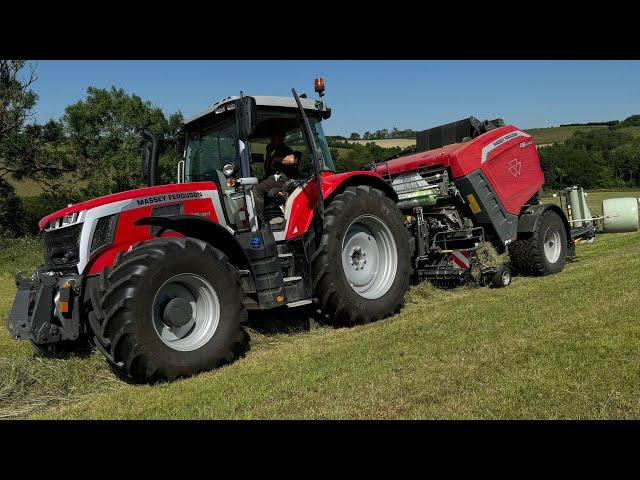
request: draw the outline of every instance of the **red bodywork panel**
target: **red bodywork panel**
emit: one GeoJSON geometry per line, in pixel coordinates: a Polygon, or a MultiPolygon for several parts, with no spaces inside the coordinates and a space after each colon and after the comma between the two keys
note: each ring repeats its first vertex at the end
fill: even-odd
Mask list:
{"type": "Polygon", "coordinates": [[[434,150],[421,152],[391,160],[377,166],[374,171],[383,176],[412,172],[424,167],[444,166],[450,168],[451,174],[454,180],[467,175],[478,169],[482,170],[494,189],[506,211],[519,216],[522,206],[544,185],[544,176],[540,166],[537,151],[531,136],[513,126],[505,126],[490,131],[467,142],[449,145],[434,150]]]}
{"type": "Polygon", "coordinates": [[[141,188],[117,193],[100,197],[76,204],[70,206],[43,217],[38,224],[41,231],[46,227],[49,222],[62,216],[125,200],[156,195],[197,190],[217,190],[217,186],[212,182],[191,182],[193,183],[172,184],[141,188]]]}
{"type": "MultiPolygon", "coordinates": [[[[306,233],[311,223],[317,204],[317,199],[316,195],[317,189],[315,180],[312,180],[304,186],[302,190],[293,201],[288,218],[286,237],[286,241],[302,235],[306,233]]],[[[370,171],[353,171],[339,174],[335,174],[328,172],[322,172],[322,188],[323,198],[326,199],[332,195],[344,182],[350,179],[353,180],[357,177],[363,178],[363,183],[372,184],[379,183],[384,186],[385,182],[380,175],[370,171]]]]}
{"type": "MultiPolygon", "coordinates": [[[[149,187],[117,193],[76,204],[48,215],[39,221],[39,226],[42,231],[51,221],[71,213],[86,211],[86,219],[83,228],[83,236],[87,225],[92,223],[95,228],[95,221],[102,216],[118,214],[118,221],[113,241],[110,245],[96,252],[88,259],[89,244],[82,244],[83,238],[81,235],[81,260],[79,267],[83,274],[99,273],[105,266],[111,266],[117,253],[126,250],[135,243],[153,238],[149,226],[137,226],[133,224],[138,219],[151,216],[154,207],[181,204],[181,214],[200,215],[218,223],[227,223],[224,219],[219,218],[214,205],[214,200],[219,201],[216,183],[211,182],[195,182],[189,183],[164,185],[149,187]]],[[[182,236],[175,232],[167,232],[163,236],[182,236]]]]}
{"type": "MultiPolygon", "coordinates": [[[[90,259],[85,269],[85,273],[98,273],[106,266],[112,266],[116,255],[121,251],[125,251],[131,246],[138,242],[148,240],[154,238],[150,233],[150,226],[138,226],[134,225],[135,221],[141,218],[152,216],[152,210],[155,205],[150,205],[126,211],[120,213],[116,230],[113,242],[105,249],[95,256],[90,259]]],[[[212,220],[217,222],[218,218],[213,207],[210,199],[196,199],[192,200],[187,200],[182,202],[182,213],[186,215],[193,214],[203,215],[212,220]]],[[[176,232],[165,232],[162,237],[181,237],[182,235],[176,232]]],[[[209,185],[208,188],[216,188],[209,185]]]]}

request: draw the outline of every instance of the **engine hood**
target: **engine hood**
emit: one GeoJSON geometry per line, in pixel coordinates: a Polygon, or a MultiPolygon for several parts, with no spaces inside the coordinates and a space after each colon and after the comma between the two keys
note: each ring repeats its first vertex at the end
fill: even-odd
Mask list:
{"type": "Polygon", "coordinates": [[[213,190],[217,189],[216,184],[212,182],[192,182],[189,183],[162,185],[131,190],[100,197],[76,204],[71,205],[46,216],[41,219],[38,224],[41,231],[52,221],[66,215],[87,210],[116,202],[138,198],[147,197],[152,197],[156,195],[165,195],[173,193],[197,190],[213,190]]]}

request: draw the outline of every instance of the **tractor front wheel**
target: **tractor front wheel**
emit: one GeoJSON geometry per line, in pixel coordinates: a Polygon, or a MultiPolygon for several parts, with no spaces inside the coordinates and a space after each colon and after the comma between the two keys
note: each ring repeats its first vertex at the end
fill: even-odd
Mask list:
{"type": "Polygon", "coordinates": [[[322,313],[325,321],[337,326],[344,326],[373,321],[398,311],[403,303],[404,296],[409,287],[411,272],[410,260],[412,252],[412,244],[404,223],[404,219],[394,202],[381,191],[367,186],[349,187],[334,198],[325,211],[324,226],[319,246],[312,256],[312,271],[315,295],[320,301],[322,313]]]}
{"type": "Polygon", "coordinates": [[[101,273],[99,283],[92,294],[94,310],[89,314],[89,322],[95,334],[94,342],[113,366],[138,382],[151,382],[189,376],[231,361],[241,352],[244,336],[241,324],[246,320],[246,311],[243,305],[244,292],[240,285],[238,272],[220,251],[197,238],[158,238],[137,244],[129,251],[117,257],[112,269],[107,268],[101,273]]]}

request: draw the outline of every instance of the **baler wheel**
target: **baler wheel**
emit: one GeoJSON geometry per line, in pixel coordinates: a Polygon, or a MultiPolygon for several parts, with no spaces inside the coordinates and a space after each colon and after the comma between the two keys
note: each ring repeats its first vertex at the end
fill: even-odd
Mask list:
{"type": "Polygon", "coordinates": [[[410,258],[413,252],[413,241],[404,225],[404,218],[393,201],[377,189],[362,185],[348,187],[334,198],[325,210],[324,227],[318,246],[311,258],[312,276],[315,296],[319,299],[323,322],[338,326],[347,326],[373,321],[395,313],[402,307],[404,296],[409,287],[411,272],[410,258]]]}
{"type": "Polygon", "coordinates": [[[245,348],[245,334],[241,325],[248,318],[243,302],[245,294],[241,286],[238,271],[221,251],[198,239],[169,237],[138,243],[129,251],[116,257],[113,268],[105,268],[92,295],[93,311],[89,313],[89,322],[94,333],[94,343],[116,370],[138,382],[152,383],[159,380],[171,380],[215,368],[234,359],[245,348]]]}
{"type": "Polygon", "coordinates": [[[491,286],[494,288],[502,288],[506,287],[511,284],[511,273],[508,267],[502,264],[496,271],[491,278],[491,286]]]}
{"type": "Polygon", "coordinates": [[[534,231],[526,237],[518,238],[509,248],[511,263],[519,274],[533,276],[542,276],[557,273],[563,270],[566,259],[568,247],[566,231],[562,219],[554,210],[546,210],[541,216],[534,231]]]}

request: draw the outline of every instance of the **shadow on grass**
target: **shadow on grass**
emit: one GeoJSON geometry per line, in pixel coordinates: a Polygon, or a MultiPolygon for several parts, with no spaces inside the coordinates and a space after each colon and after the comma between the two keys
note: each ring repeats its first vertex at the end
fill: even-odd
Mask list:
{"type": "Polygon", "coordinates": [[[247,322],[245,325],[247,328],[265,336],[287,335],[308,332],[315,329],[320,328],[315,311],[315,307],[311,306],[303,306],[291,309],[285,308],[279,308],[274,310],[260,311],[251,311],[247,322]]]}

